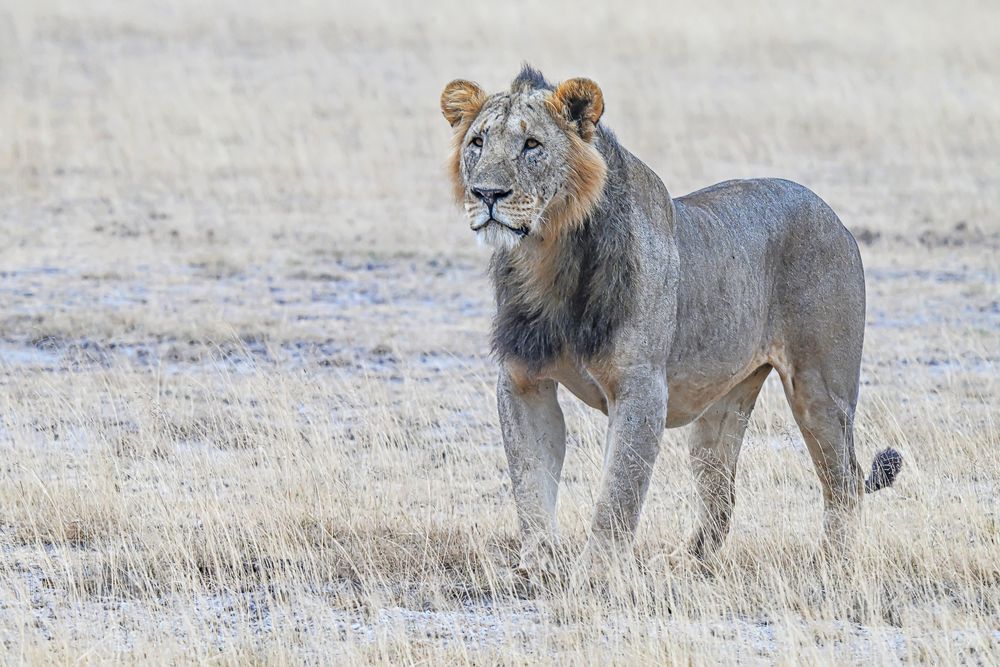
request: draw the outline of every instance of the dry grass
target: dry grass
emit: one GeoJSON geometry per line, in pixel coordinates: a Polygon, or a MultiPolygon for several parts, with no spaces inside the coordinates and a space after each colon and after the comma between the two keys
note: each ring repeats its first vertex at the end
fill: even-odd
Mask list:
{"type": "MultiPolygon", "coordinates": [[[[472,9],[444,1],[417,10],[367,2],[364,10],[323,3],[183,3],[161,8],[97,3],[7,3],[0,17],[0,661],[102,661],[504,663],[924,662],[989,663],[1000,653],[1000,419],[1000,266],[1000,13],[995,2],[924,5],[892,1],[859,5],[642,7],[584,10],[580,4],[530,9],[515,3],[472,9]],[[753,416],[741,468],[735,528],[713,575],[668,568],[663,558],[691,528],[694,501],[682,430],[668,431],[636,545],[642,569],[591,589],[524,590],[508,573],[517,540],[486,352],[491,302],[480,253],[451,205],[443,165],[449,131],[436,106],[441,86],[457,75],[499,88],[526,59],[559,78],[587,74],[603,84],[609,125],[679,193],[728,177],[777,174],[807,183],[830,201],[862,241],[869,281],[869,323],[859,421],[862,459],[886,444],[903,449],[908,461],[896,488],[867,499],[855,556],[840,566],[813,562],[821,506],[817,481],[777,385],[769,382],[753,416]]],[[[603,420],[566,399],[572,441],[559,510],[568,560],[582,547],[599,473],[603,420]]]]}

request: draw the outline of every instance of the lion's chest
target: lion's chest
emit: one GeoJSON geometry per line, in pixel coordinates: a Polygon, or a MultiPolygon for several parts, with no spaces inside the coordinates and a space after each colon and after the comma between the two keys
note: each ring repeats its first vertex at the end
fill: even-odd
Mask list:
{"type": "Polygon", "coordinates": [[[536,371],[551,365],[564,356],[577,358],[581,355],[573,335],[573,322],[576,314],[564,307],[544,310],[534,305],[518,300],[512,300],[499,304],[493,325],[493,351],[501,360],[515,361],[536,371]]]}
{"type": "Polygon", "coordinates": [[[491,273],[496,296],[497,310],[493,328],[493,349],[500,360],[515,360],[536,371],[561,358],[569,358],[581,362],[596,358],[609,348],[630,310],[636,271],[630,233],[609,223],[599,225],[587,220],[580,229],[564,238],[556,248],[534,260],[503,253],[494,256],[491,273]]]}

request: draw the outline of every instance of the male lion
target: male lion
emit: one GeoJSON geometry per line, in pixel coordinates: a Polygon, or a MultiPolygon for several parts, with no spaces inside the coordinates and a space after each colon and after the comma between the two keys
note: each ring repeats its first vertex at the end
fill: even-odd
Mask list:
{"type": "Polygon", "coordinates": [[[490,268],[497,301],[492,348],[502,367],[497,389],[501,425],[522,535],[520,569],[529,573],[549,566],[548,551],[554,537],[557,490],[565,451],[565,425],[557,397],[558,383],[609,418],[601,487],[585,558],[630,545],[664,429],[694,423],[689,450],[702,506],[688,550],[702,560],[713,553],[727,534],[733,505],[736,464],[749,415],[766,376],[775,368],[820,478],[825,502],[824,543],[845,538],[862,494],[891,485],[903,461],[893,449],[878,454],[867,482],[854,456],[853,429],[865,319],[865,289],[862,265],[855,240],[828,205],[804,186],[778,179],[727,181],[673,200],[659,178],[599,123],[605,103],[596,83],[579,77],[554,87],[527,65],[506,92],[488,95],[474,83],[456,79],[441,94],[442,112],[455,131],[450,164],[455,190],[479,239],[495,248],[490,268]]]}

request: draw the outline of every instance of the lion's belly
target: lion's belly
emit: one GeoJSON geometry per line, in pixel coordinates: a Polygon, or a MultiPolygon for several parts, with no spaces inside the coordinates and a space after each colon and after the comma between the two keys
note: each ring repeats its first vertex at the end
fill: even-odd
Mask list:
{"type": "MultiPolygon", "coordinates": [[[[718,375],[691,373],[684,364],[667,369],[668,398],[666,427],[671,428],[683,426],[697,419],[701,414],[759,367],[767,362],[764,357],[753,356],[748,362],[738,369],[718,375]]],[[[589,372],[578,367],[565,364],[551,369],[547,375],[558,382],[567,390],[584,403],[607,414],[609,399],[605,391],[589,372]]]]}
{"type": "Polygon", "coordinates": [[[680,427],[690,423],[696,419],[731,390],[768,361],[763,355],[752,355],[745,364],[726,372],[715,375],[702,372],[688,373],[685,368],[672,367],[667,369],[668,385],[668,408],[666,424],[668,428],[680,427]]]}

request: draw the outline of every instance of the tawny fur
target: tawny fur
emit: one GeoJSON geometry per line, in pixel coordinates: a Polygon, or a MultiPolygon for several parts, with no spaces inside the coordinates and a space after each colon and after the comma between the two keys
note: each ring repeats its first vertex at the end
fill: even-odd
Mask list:
{"type": "Polygon", "coordinates": [[[547,101],[548,105],[554,116],[573,126],[585,142],[591,142],[598,122],[604,111],[603,95],[596,83],[589,79],[583,78],[574,78],[561,83],[547,101]]]}
{"type": "Polygon", "coordinates": [[[568,163],[569,175],[559,199],[551,203],[546,213],[546,220],[553,230],[553,234],[559,236],[579,226],[594,209],[602,196],[607,174],[607,167],[605,161],[593,145],[576,134],[567,134],[571,147],[568,163]]]}
{"type": "Polygon", "coordinates": [[[448,159],[448,166],[455,198],[460,202],[464,199],[465,188],[460,171],[460,152],[464,138],[472,122],[487,99],[485,92],[476,84],[467,80],[456,79],[449,83],[442,92],[440,104],[444,116],[454,130],[452,150],[448,159]]]}

